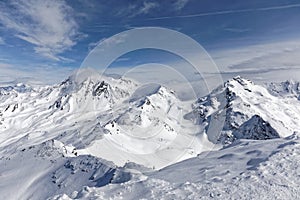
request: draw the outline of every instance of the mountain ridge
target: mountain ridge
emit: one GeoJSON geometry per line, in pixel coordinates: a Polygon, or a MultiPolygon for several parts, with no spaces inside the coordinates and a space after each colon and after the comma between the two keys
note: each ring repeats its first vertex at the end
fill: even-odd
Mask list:
{"type": "MultiPolygon", "coordinates": [[[[55,199],[64,198],[91,198],[97,196],[108,197],[116,191],[130,199],[125,189],[140,187],[145,196],[156,184],[161,189],[148,198],[160,197],[159,191],[165,191],[164,184],[172,189],[172,194],[181,196],[175,192],[179,189],[183,195],[187,192],[181,189],[189,187],[192,195],[196,198],[200,187],[208,187],[205,182],[200,184],[197,178],[213,184],[218,188],[225,188],[217,184],[226,181],[229,186],[236,184],[230,179],[243,180],[247,186],[247,178],[243,173],[259,179],[261,174],[253,174],[250,170],[257,170],[263,174],[264,165],[270,166],[277,174],[276,168],[277,154],[288,155],[296,150],[294,146],[299,143],[298,130],[300,118],[299,102],[295,88],[288,90],[280,85],[271,84],[270,88],[257,85],[248,80],[238,77],[229,80],[206,96],[193,101],[180,101],[172,90],[156,84],[146,84],[142,85],[127,79],[95,76],[74,81],[74,74],[60,84],[35,88],[27,85],[19,84],[14,87],[0,87],[0,167],[0,176],[4,177],[0,191],[7,199],[32,198],[37,199],[47,197],[55,199]],[[186,178],[186,182],[182,182],[178,179],[192,164],[194,171],[186,178]],[[227,171],[221,167],[211,170],[216,163],[229,167],[227,171]],[[235,167],[228,164],[243,159],[239,165],[235,167]],[[23,188],[17,195],[12,191],[17,187],[23,188]],[[220,134],[215,132],[214,126],[221,127],[220,134]],[[175,169],[169,175],[168,169],[175,169]],[[243,153],[240,155],[235,149],[243,153]]],[[[201,190],[201,194],[210,196],[221,194],[217,190],[207,193],[201,190]]],[[[291,169],[298,165],[294,164],[287,166],[291,169]]],[[[286,180],[280,174],[280,180],[286,180]]],[[[230,195],[233,191],[227,188],[230,195]]],[[[287,187],[295,188],[292,184],[287,187]]],[[[275,181],[269,177],[268,181],[275,181]]],[[[135,191],[137,195],[141,191],[135,191]]]]}

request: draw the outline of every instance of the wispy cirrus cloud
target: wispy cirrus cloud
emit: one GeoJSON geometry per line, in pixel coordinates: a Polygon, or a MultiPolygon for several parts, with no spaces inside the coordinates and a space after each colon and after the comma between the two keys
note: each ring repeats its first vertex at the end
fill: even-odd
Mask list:
{"type": "Polygon", "coordinates": [[[33,85],[40,85],[55,84],[60,82],[67,78],[72,72],[74,69],[70,67],[52,66],[43,65],[42,63],[36,66],[31,65],[29,66],[24,65],[20,66],[15,64],[11,64],[4,62],[3,63],[0,59],[0,86],[15,85],[13,84],[22,83],[33,85]]]}
{"type": "Polygon", "coordinates": [[[170,16],[158,17],[148,18],[147,21],[160,20],[170,19],[181,18],[192,18],[210,16],[224,15],[233,14],[245,13],[254,12],[262,12],[287,9],[295,8],[299,8],[300,6],[300,4],[288,4],[286,5],[273,6],[257,8],[249,9],[230,10],[224,10],[212,12],[196,13],[197,14],[184,15],[170,16]]]}
{"type": "Polygon", "coordinates": [[[145,1],[138,11],[137,14],[147,14],[153,9],[157,7],[158,7],[158,3],[154,2],[149,2],[145,1]]]}
{"type": "Polygon", "coordinates": [[[144,0],[146,1],[141,1],[138,3],[133,4],[129,4],[128,6],[122,8],[118,11],[117,15],[122,16],[126,16],[130,18],[142,15],[145,15],[151,12],[155,9],[159,7],[160,5],[158,2],[154,1],[144,0]]]}
{"type": "Polygon", "coordinates": [[[223,29],[225,30],[225,31],[237,33],[242,33],[250,31],[250,29],[244,28],[234,28],[228,27],[223,29]]]}
{"type": "Polygon", "coordinates": [[[121,15],[130,17],[130,18],[142,15],[146,15],[150,13],[154,12],[158,10],[162,7],[168,6],[166,7],[171,11],[179,11],[183,9],[188,3],[191,0],[174,0],[169,2],[165,2],[154,0],[145,0],[135,4],[130,4],[124,8],[119,10],[118,15],[121,15]]]}
{"type": "Polygon", "coordinates": [[[190,0],[177,0],[176,2],[175,0],[174,6],[175,10],[182,10],[190,0]]]}
{"type": "Polygon", "coordinates": [[[67,5],[65,1],[51,0],[14,0],[9,3],[0,3],[0,23],[8,29],[13,31],[14,36],[27,42],[34,45],[34,51],[38,54],[50,59],[57,61],[62,61],[67,60],[60,55],[60,54],[71,48],[76,44],[80,34],[78,30],[78,25],[73,17],[73,11],[71,7],[67,5]]]}
{"type": "Polygon", "coordinates": [[[105,46],[110,46],[117,45],[124,42],[125,40],[126,34],[123,34],[123,35],[111,37],[109,38],[102,38],[101,40],[94,42],[92,42],[88,44],[88,48],[89,52],[92,50],[100,44],[101,44],[105,46]]]}

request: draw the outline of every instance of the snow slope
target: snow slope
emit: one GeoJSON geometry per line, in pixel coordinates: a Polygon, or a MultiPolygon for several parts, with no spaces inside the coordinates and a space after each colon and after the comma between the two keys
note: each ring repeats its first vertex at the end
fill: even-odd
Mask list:
{"type": "MultiPolygon", "coordinates": [[[[298,133],[290,137],[270,140],[238,140],[229,147],[216,151],[200,154],[197,158],[192,158],[170,166],[156,172],[146,173],[144,180],[134,180],[117,185],[112,184],[101,187],[85,187],[79,191],[75,199],[183,199],[277,199],[300,199],[300,166],[299,162],[300,156],[300,138],[298,133]]],[[[69,199],[69,196],[61,194],[53,197],[52,199],[69,199]]]]}
{"type": "Polygon", "coordinates": [[[273,83],[263,87],[239,77],[229,80],[208,95],[195,101],[180,101],[172,90],[156,84],[143,85],[132,80],[121,78],[103,77],[92,71],[84,70],[73,74],[61,84],[43,87],[33,87],[22,84],[0,88],[0,193],[4,199],[66,199],[70,198],[89,199],[118,199],[161,198],[170,199],[229,198],[231,194],[236,199],[254,197],[255,192],[273,199],[283,190],[288,195],[279,198],[299,198],[298,187],[297,155],[298,150],[300,119],[299,84],[292,82],[277,84],[273,83]],[[250,194],[246,194],[246,188],[251,188],[250,194]],[[282,167],[288,168],[285,173],[282,167]]]}
{"type": "Polygon", "coordinates": [[[82,189],[82,185],[99,187],[111,183],[117,183],[124,182],[130,179],[130,174],[117,167],[112,163],[99,158],[97,158],[90,156],[76,156],[73,151],[68,152],[66,148],[62,147],[58,141],[53,140],[37,145],[28,147],[16,152],[12,155],[6,156],[2,156],[0,160],[1,166],[0,172],[1,176],[0,189],[1,187],[1,198],[6,199],[44,199],[49,196],[62,193],[65,193],[69,195],[76,194],[74,191],[82,189]]]}
{"type": "Polygon", "coordinates": [[[160,168],[187,158],[195,156],[204,150],[212,149],[213,144],[206,139],[200,126],[189,120],[184,119],[184,114],[192,111],[191,102],[181,102],[172,91],[160,85],[139,85],[132,80],[124,79],[116,79],[109,77],[104,77],[88,71],[81,71],[72,75],[59,85],[37,88],[20,85],[13,87],[1,88],[0,121],[0,151],[11,152],[53,139],[60,141],[66,145],[74,147],[78,155],[91,155],[109,160],[120,166],[130,161],[153,168],[160,168]]]}
{"type": "Polygon", "coordinates": [[[84,150],[79,152],[83,154],[85,153],[90,154],[110,160],[121,166],[129,161],[144,165],[152,168],[160,168],[172,163],[191,157],[195,156],[199,153],[204,150],[210,149],[212,145],[201,133],[201,129],[190,121],[183,118],[184,114],[192,108],[188,102],[182,102],[177,99],[173,92],[161,86],[153,85],[147,85],[138,88],[132,96],[121,106],[115,108],[113,112],[114,116],[104,126],[109,133],[104,135],[102,139],[93,141],[93,144],[84,150]]]}

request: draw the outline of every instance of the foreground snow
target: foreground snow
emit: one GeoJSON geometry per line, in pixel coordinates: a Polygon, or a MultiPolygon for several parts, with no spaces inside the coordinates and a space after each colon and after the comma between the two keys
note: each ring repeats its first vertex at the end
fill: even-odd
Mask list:
{"type": "Polygon", "coordinates": [[[64,194],[53,197],[53,199],[69,199],[73,198],[80,199],[299,199],[300,195],[300,166],[299,162],[300,156],[300,139],[299,135],[294,135],[284,139],[277,139],[265,141],[242,140],[236,142],[232,145],[219,151],[215,151],[201,154],[197,157],[175,164],[156,172],[148,172],[139,179],[116,185],[110,184],[103,187],[85,187],[73,196],[64,194]]]}
{"type": "Polygon", "coordinates": [[[2,198],[7,199],[127,199],[255,199],[298,199],[300,195],[300,135],[296,133],[289,137],[270,140],[238,140],[229,146],[218,151],[204,152],[196,157],[171,165],[158,171],[154,171],[129,162],[124,168],[116,167],[113,163],[91,156],[64,157],[59,148],[54,141],[45,143],[17,152],[12,156],[0,158],[0,170],[1,180],[0,185],[2,198]]]}

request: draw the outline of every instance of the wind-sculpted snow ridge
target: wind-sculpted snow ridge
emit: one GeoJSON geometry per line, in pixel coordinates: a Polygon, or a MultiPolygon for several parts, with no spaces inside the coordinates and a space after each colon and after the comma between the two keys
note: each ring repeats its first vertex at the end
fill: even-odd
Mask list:
{"type": "Polygon", "coordinates": [[[122,169],[117,167],[112,163],[99,158],[87,155],[85,156],[78,156],[75,149],[72,147],[65,146],[60,142],[55,140],[51,140],[38,145],[30,146],[28,148],[24,148],[8,156],[9,155],[0,157],[1,169],[0,167],[1,180],[0,184],[1,188],[1,198],[6,199],[44,199],[47,197],[63,193],[70,195],[75,194],[74,191],[79,190],[84,186],[90,186],[100,187],[107,184],[115,184],[128,181],[131,177],[130,173],[125,171],[122,169]]]}
{"type": "MultiPolygon", "coordinates": [[[[227,81],[208,95],[195,101],[180,101],[172,90],[157,84],[141,84],[129,79],[101,76],[91,71],[83,70],[75,73],[61,83],[53,86],[37,87],[21,84],[0,88],[0,193],[3,198],[10,199],[80,198],[84,199],[95,198],[115,198],[136,199],[142,197],[149,198],[184,199],[188,199],[225,196],[234,192],[222,184],[233,184],[232,188],[237,188],[241,181],[249,180],[242,174],[263,173],[264,164],[273,168],[274,175],[279,174],[280,181],[285,181],[285,177],[278,170],[273,159],[280,159],[275,156],[296,151],[299,140],[297,134],[289,138],[285,138],[300,130],[300,106],[297,83],[271,84],[266,88],[255,84],[248,80],[237,77],[227,81]],[[211,125],[223,127],[221,133],[207,130],[211,125]],[[225,118],[225,124],[212,123],[212,121],[221,122],[222,114],[225,118]],[[208,190],[210,184],[223,191],[208,190]]],[[[272,182],[271,178],[265,180],[261,174],[254,174],[255,180],[264,184],[263,188],[272,192],[266,181],[272,182]]],[[[291,169],[298,166],[292,162],[287,176],[300,175],[291,169]]],[[[297,185],[287,184],[286,189],[297,190],[297,185]]],[[[253,190],[263,194],[262,188],[256,189],[251,186],[253,190]]],[[[299,194],[295,192],[291,197],[295,197],[299,194]]],[[[287,190],[278,186],[278,190],[287,190]]],[[[279,162],[286,162],[282,158],[279,162]]],[[[248,184],[252,184],[250,177],[248,184]]],[[[292,158],[291,162],[297,161],[292,158]]]]}
{"type": "Polygon", "coordinates": [[[198,157],[189,159],[169,166],[159,171],[151,172],[146,173],[146,178],[128,181],[118,185],[114,184],[110,184],[103,187],[84,187],[73,196],[62,194],[54,196],[50,199],[125,199],[129,200],[138,199],[218,199],[239,199],[243,200],[252,199],[300,199],[300,165],[299,161],[300,157],[300,138],[298,133],[286,138],[279,138],[271,140],[237,140],[229,146],[218,151],[213,151],[208,154],[202,153],[198,157]]]}

